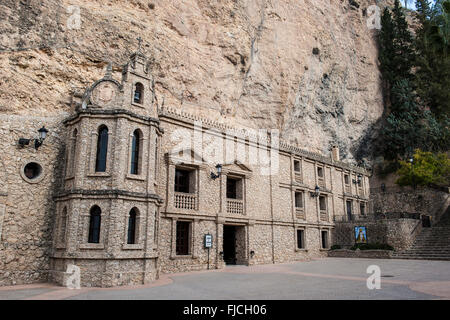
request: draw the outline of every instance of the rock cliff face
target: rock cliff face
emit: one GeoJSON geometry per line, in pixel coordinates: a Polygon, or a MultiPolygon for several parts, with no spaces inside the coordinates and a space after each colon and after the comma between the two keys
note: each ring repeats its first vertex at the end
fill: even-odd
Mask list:
{"type": "Polygon", "coordinates": [[[378,67],[375,31],[367,27],[367,9],[376,0],[225,0],[62,0],[3,0],[0,5],[0,112],[32,116],[53,115],[70,112],[70,96],[73,91],[86,86],[103,76],[107,61],[113,63],[116,78],[120,80],[121,65],[136,48],[138,35],[143,38],[143,48],[152,60],[158,103],[238,126],[279,129],[283,138],[308,150],[329,154],[331,145],[336,143],[340,146],[342,158],[353,159],[352,150],[356,149],[366,131],[382,114],[382,97],[378,67]]]}

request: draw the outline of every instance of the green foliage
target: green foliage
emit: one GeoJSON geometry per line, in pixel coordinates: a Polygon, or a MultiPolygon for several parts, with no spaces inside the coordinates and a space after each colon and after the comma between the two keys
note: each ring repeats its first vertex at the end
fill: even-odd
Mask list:
{"type": "Polygon", "coordinates": [[[349,249],[354,250],[358,249],[363,250],[394,250],[394,248],[388,244],[383,243],[369,243],[367,244],[356,244],[354,245],[349,249]]]}
{"type": "Polygon", "coordinates": [[[436,152],[448,150],[450,143],[450,60],[448,55],[450,40],[450,0],[437,0],[433,7],[428,0],[416,0],[416,6],[418,14],[419,28],[414,39],[409,29],[400,2],[396,0],[392,10],[385,8],[381,20],[382,28],[379,34],[379,40],[380,52],[379,57],[385,95],[385,113],[377,149],[388,162],[394,162],[399,159],[407,157],[417,148],[426,151],[436,152]]]}
{"type": "Polygon", "coordinates": [[[330,250],[335,250],[343,248],[339,245],[332,245],[330,248],[330,250]]]}
{"type": "Polygon", "coordinates": [[[382,177],[386,177],[386,176],[395,172],[400,168],[400,166],[397,160],[393,161],[389,161],[385,159],[384,160],[382,163],[378,164],[376,168],[377,174],[381,176],[382,177]]]}
{"type": "Polygon", "coordinates": [[[390,85],[394,82],[395,74],[394,58],[396,54],[394,47],[394,40],[395,36],[394,29],[394,23],[389,9],[386,7],[382,15],[381,20],[381,28],[379,36],[379,54],[380,68],[385,88],[385,92],[388,96],[390,92],[390,85]]]}
{"type": "Polygon", "coordinates": [[[408,24],[399,1],[395,0],[394,7],[392,10],[394,33],[394,39],[393,43],[395,54],[393,62],[395,75],[394,80],[396,81],[403,79],[411,80],[413,76],[411,72],[415,54],[413,44],[413,37],[408,27],[408,24]]]}
{"type": "Polygon", "coordinates": [[[417,53],[415,61],[415,85],[419,97],[423,105],[426,105],[436,116],[439,121],[450,116],[450,58],[449,54],[450,44],[450,0],[439,1],[432,7],[428,0],[417,0],[416,3],[420,26],[417,32],[415,42],[415,49],[417,53]]]}
{"type": "Polygon", "coordinates": [[[379,148],[384,156],[387,160],[395,160],[399,158],[404,158],[412,154],[412,150],[419,148],[423,150],[436,152],[447,148],[450,142],[449,127],[448,122],[438,122],[430,111],[421,107],[417,103],[417,97],[407,80],[400,80],[392,87],[392,111],[386,119],[383,127],[380,133],[382,143],[379,148]]]}
{"type": "Polygon", "coordinates": [[[400,169],[396,172],[400,176],[396,183],[402,186],[411,185],[415,186],[418,185],[428,185],[432,184],[442,186],[449,186],[450,180],[450,158],[444,153],[434,154],[430,152],[425,152],[417,149],[414,155],[412,164],[408,161],[400,161],[400,169]]]}

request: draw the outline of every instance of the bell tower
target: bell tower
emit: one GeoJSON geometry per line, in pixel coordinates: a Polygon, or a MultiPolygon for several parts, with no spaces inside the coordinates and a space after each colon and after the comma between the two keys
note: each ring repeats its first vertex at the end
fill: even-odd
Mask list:
{"type": "Polygon", "coordinates": [[[154,80],[151,73],[150,66],[150,62],[146,55],[142,51],[142,38],[138,37],[138,49],[130,56],[127,64],[123,67],[122,78],[122,83],[124,94],[123,107],[138,114],[157,118],[157,113],[156,107],[154,104],[155,99],[154,84],[154,80]]]}

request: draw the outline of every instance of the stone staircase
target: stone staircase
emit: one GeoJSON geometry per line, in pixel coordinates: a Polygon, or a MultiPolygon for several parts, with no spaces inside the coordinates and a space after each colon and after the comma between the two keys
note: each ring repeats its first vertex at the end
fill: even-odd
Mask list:
{"type": "Polygon", "coordinates": [[[416,237],[415,241],[411,247],[404,251],[394,252],[391,258],[404,259],[438,260],[450,260],[450,206],[448,208],[437,224],[429,228],[423,228],[420,234],[416,237]]]}

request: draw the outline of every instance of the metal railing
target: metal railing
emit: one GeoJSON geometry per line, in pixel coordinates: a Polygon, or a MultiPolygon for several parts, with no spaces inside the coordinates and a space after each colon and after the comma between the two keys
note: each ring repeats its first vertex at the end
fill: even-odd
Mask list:
{"type": "Polygon", "coordinates": [[[384,220],[404,218],[409,219],[413,219],[417,220],[421,219],[421,213],[395,212],[388,212],[386,213],[379,213],[363,215],[357,215],[353,214],[351,215],[335,216],[334,219],[335,222],[348,222],[367,221],[371,221],[384,220]]]}

